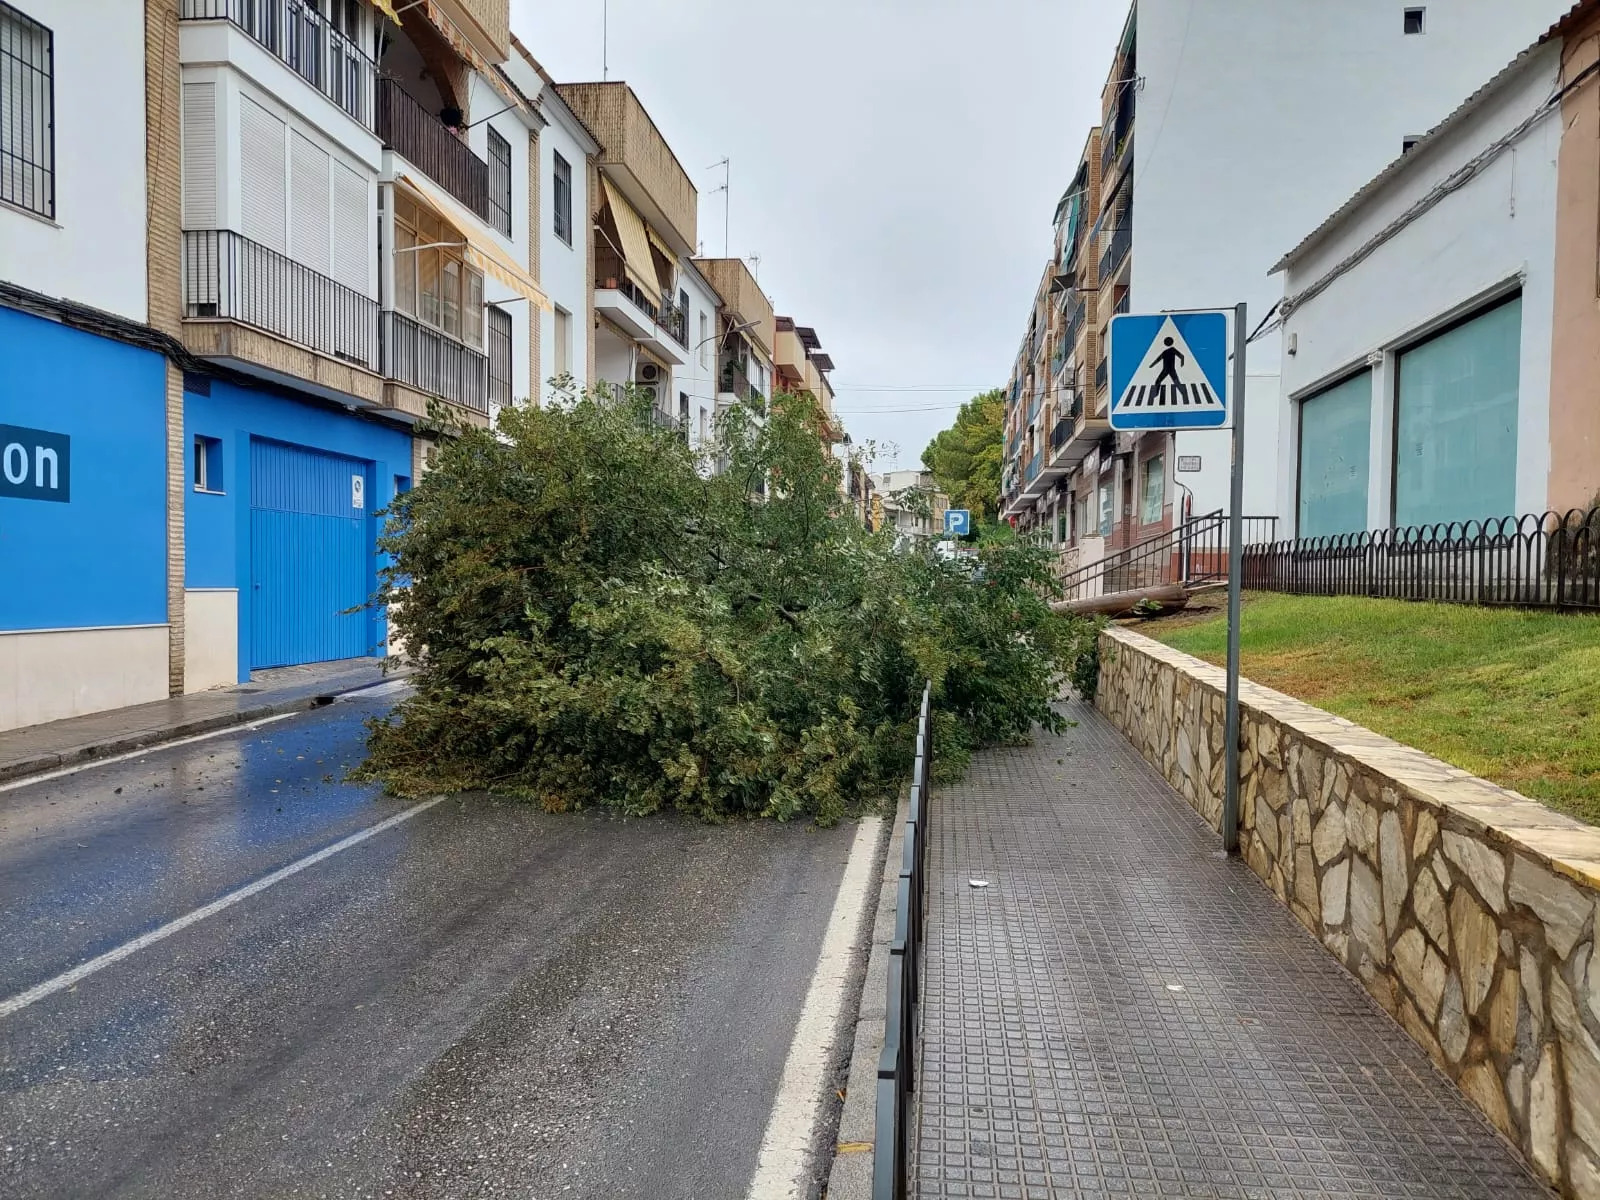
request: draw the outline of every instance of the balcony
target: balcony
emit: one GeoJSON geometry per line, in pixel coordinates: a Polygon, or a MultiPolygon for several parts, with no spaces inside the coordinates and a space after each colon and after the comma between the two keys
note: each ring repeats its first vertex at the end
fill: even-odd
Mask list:
{"type": "Polygon", "coordinates": [[[650,225],[669,235],[680,253],[692,253],[697,243],[697,191],[660,132],[627,83],[557,84],[557,92],[602,145],[597,160],[650,225]]]}
{"type": "MultiPolygon", "coordinates": [[[[509,23],[509,0],[441,0],[440,9],[447,13],[452,23],[488,61],[498,63],[510,57],[511,33],[509,23]]],[[[418,7],[418,16],[426,14],[432,19],[426,8],[418,7]]],[[[404,13],[407,5],[396,5],[404,13]]]]}
{"type": "Polygon", "coordinates": [[[243,31],[368,129],[374,128],[375,63],[305,0],[182,0],[180,19],[187,21],[226,21],[243,31]]]}
{"type": "Polygon", "coordinates": [[[473,153],[467,144],[411,97],[394,79],[381,79],[377,85],[376,131],[387,147],[402,156],[468,208],[486,225],[491,224],[489,165],[473,153]]]}
{"type": "Polygon", "coordinates": [[[182,234],[182,282],[185,319],[231,321],[270,333],[295,344],[360,367],[377,369],[379,358],[377,302],[277,252],[228,230],[195,230],[182,234]]]}
{"type": "Polygon", "coordinates": [[[688,362],[689,356],[687,345],[687,312],[664,295],[658,310],[653,327],[648,335],[641,339],[645,344],[675,365],[682,366],[688,362]]]}
{"type": "Polygon", "coordinates": [[[1068,356],[1074,351],[1087,317],[1087,299],[1081,296],[1076,302],[1068,316],[1063,336],[1063,340],[1068,356]]]}
{"type": "Polygon", "coordinates": [[[1102,357],[1097,366],[1095,374],[1095,388],[1097,395],[1106,389],[1108,381],[1108,359],[1102,357]]]}
{"type": "Polygon", "coordinates": [[[731,364],[724,366],[718,390],[719,395],[731,395],[760,415],[766,415],[766,397],[759,389],[750,383],[744,373],[744,367],[731,364]]]}
{"type": "Polygon", "coordinates": [[[606,286],[596,288],[595,296],[595,309],[616,325],[635,341],[646,341],[656,336],[658,309],[626,275],[605,279],[606,286]]]}
{"type": "Polygon", "coordinates": [[[1112,235],[1110,242],[1101,258],[1099,277],[1102,282],[1102,286],[1113,281],[1116,273],[1127,260],[1131,248],[1133,229],[1131,211],[1124,213],[1121,221],[1112,235]]]}
{"type": "Polygon", "coordinates": [[[381,315],[383,375],[427,395],[438,397],[454,405],[485,416],[489,413],[487,359],[485,355],[397,311],[384,311],[381,315]]]}

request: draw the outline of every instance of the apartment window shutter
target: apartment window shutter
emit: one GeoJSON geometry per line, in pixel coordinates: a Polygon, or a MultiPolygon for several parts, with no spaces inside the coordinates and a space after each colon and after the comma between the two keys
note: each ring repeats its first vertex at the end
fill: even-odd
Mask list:
{"type": "Polygon", "coordinates": [[[209,230],[217,227],[217,175],[215,85],[211,82],[183,84],[182,130],[182,225],[188,230],[209,230]]]}
{"type": "Polygon", "coordinates": [[[512,215],[512,160],[510,144],[492,128],[487,131],[489,178],[489,196],[490,224],[507,237],[511,237],[512,215]]]}
{"type": "Polygon", "coordinates": [[[291,135],[291,170],[290,255],[299,262],[325,276],[331,274],[330,249],[330,161],[328,153],[295,130],[291,135]]]}
{"type": "Polygon", "coordinates": [[[463,304],[462,320],[463,340],[474,347],[482,348],[484,337],[484,276],[479,272],[469,267],[464,269],[465,294],[463,304]]]}
{"type": "Polygon", "coordinates": [[[370,266],[373,249],[369,239],[369,191],[367,181],[361,174],[342,163],[335,161],[332,172],[333,222],[333,276],[339,282],[365,295],[370,295],[370,266]]]}
{"type": "Polygon", "coordinates": [[[245,237],[282,254],[286,251],[287,179],[284,122],[247,97],[241,97],[242,225],[245,237]]]}

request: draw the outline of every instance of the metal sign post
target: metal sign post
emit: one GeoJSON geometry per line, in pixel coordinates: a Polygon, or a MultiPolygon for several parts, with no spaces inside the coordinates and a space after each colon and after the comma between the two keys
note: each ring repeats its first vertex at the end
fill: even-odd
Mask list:
{"type": "Polygon", "coordinates": [[[1225,784],[1221,818],[1221,833],[1224,850],[1231,855],[1238,850],[1240,751],[1239,672],[1242,563],[1242,521],[1245,388],[1246,384],[1247,304],[1240,302],[1235,309],[1233,347],[1231,486],[1230,500],[1228,622],[1225,735],[1225,784]]]}
{"type": "MultiPolygon", "coordinates": [[[[1232,428],[1226,708],[1225,786],[1220,829],[1225,850],[1233,854],[1238,849],[1240,720],[1238,696],[1242,549],[1243,444],[1247,305],[1240,303],[1231,310],[1192,310],[1154,314],[1120,314],[1113,317],[1109,328],[1110,426],[1113,430],[1183,430],[1232,428]],[[1226,367],[1228,351],[1227,321],[1233,321],[1231,380],[1226,367]]],[[[1177,470],[1200,469],[1199,456],[1181,456],[1177,470]]]]}

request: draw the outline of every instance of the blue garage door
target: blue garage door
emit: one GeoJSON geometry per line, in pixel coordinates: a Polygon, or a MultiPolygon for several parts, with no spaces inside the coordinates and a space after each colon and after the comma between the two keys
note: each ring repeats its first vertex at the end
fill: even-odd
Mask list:
{"type": "Polygon", "coordinates": [[[347,611],[365,604],[374,589],[374,551],[366,499],[371,483],[370,463],[264,439],[251,439],[251,559],[252,565],[251,668],[282,666],[362,656],[374,653],[368,642],[369,617],[365,611],[347,611]]]}

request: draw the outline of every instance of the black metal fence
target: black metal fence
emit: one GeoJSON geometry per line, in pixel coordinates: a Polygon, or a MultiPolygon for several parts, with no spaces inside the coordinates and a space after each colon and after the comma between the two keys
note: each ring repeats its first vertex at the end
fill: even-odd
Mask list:
{"type": "Polygon", "coordinates": [[[910,1147],[910,1097],[915,1087],[914,1045],[920,1001],[920,963],[924,916],[924,875],[932,760],[931,685],[925,685],[919,713],[908,817],[904,827],[901,865],[896,886],[895,922],[889,957],[884,1041],[877,1070],[872,1200],[906,1200],[910,1147]]]}
{"type": "Polygon", "coordinates": [[[462,407],[484,414],[489,412],[488,395],[487,357],[436,330],[430,328],[397,311],[383,311],[382,316],[383,369],[385,376],[462,407]]]}
{"type": "Polygon", "coordinates": [[[378,302],[263,245],[228,230],[199,230],[183,232],[182,283],[186,317],[215,318],[241,322],[280,336],[295,343],[369,368],[378,366],[378,302]]]}
{"type": "Polygon", "coordinates": [[[1461,603],[1600,611],[1600,507],[1449,524],[1418,526],[1250,546],[1244,551],[1244,587],[1296,594],[1368,596],[1461,603]]]}
{"type": "Polygon", "coordinates": [[[369,129],[373,127],[376,64],[319,12],[316,5],[300,0],[183,0],[180,15],[183,20],[225,20],[237,26],[369,129]]]}
{"type": "Polygon", "coordinates": [[[467,207],[488,225],[492,222],[488,163],[476,156],[465,142],[413,98],[393,79],[379,79],[377,89],[377,112],[376,131],[386,145],[400,154],[467,207]]]}

